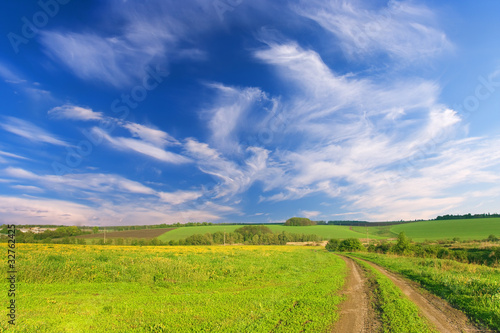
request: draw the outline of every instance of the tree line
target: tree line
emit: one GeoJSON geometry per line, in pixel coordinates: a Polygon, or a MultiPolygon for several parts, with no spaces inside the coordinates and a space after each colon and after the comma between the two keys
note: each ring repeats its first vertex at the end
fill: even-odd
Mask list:
{"type": "MultiPolygon", "coordinates": [[[[342,240],[336,239],[331,239],[327,244],[325,248],[329,251],[348,252],[364,251],[385,254],[393,254],[425,258],[429,258],[448,259],[466,263],[470,263],[490,265],[497,265],[500,258],[500,247],[496,246],[481,248],[449,248],[442,245],[428,244],[420,244],[412,242],[402,231],[398,236],[397,242],[393,243],[383,241],[375,244],[371,244],[367,247],[361,243],[360,239],[351,238],[342,240]]],[[[493,234],[483,241],[494,243],[500,241],[500,239],[493,234]]],[[[446,243],[456,243],[460,240],[457,238],[446,243]]]]}

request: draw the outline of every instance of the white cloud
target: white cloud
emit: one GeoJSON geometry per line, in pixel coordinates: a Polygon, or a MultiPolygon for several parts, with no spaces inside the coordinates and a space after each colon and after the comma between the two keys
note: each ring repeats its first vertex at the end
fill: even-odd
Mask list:
{"type": "Polygon", "coordinates": [[[23,84],[27,82],[26,80],[22,78],[16,73],[15,73],[10,69],[6,66],[4,64],[0,63],[0,77],[3,78],[5,82],[13,84],[23,84]]]}
{"type": "Polygon", "coordinates": [[[40,192],[44,192],[44,190],[38,187],[29,185],[12,185],[11,188],[12,188],[23,191],[28,192],[35,192],[39,193],[40,192]]]}
{"type": "Polygon", "coordinates": [[[216,177],[219,182],[214,190],[215,194],[214,198],[224,198],[229,199],[247,190],[255,181],[263,179],[273,168],[267,169],[267,162],[269,151],[265,149],[256,147],[248,147],[245,151],[244,155],[239,163],[222,156],[220,153],[206,144],[197,142],[195,139],[188,139],[185,147],[186,151],[195,161],[199,169],[205,173],[216,177]]]}
{"type": "Polygon", "coordinates": [[[299,215],[308,218],[312,218],[316,217],[322,213],[318,211],[314,211],[302,210],[300,212],[299,210],[299,215]]]}
{"type": "Polygon", "coordinates": [[[167,133],[163,131],[143,125],[135,123],[130,122],[126,122],[121,125],[125,128],[129,130],[132,135],[152,144],[159,147],[163,147],[169,145],[179,145],[178,141],[167,133]]]}
{"type": "Polygon", "coordinates": [[[0,126],[5,130],[12,133],[25,138],[31,141],[34,141],[40,143],[47,143],[55,145],[64,146],[68,146],[67,143],[57,138],[53,135],[27,121],[18,118],[12,117],[4,117],[4,122],[0,126]]]}
{"type": "Polygon", "coordinates": [[[375,219],[430,218],[450,209],[459,209],[472,196],[466,186],[488,188],[499,182],[494,170],[500,166],[500,160],[493,147],[498,147],[498,143],[487,143],[482,139],[463,141],[456,138],[464,125],[458,113],[437,102],[441,88],[434,82],[396,76],[389,82],[357,77],[353,74],[340,76],[328,67],[316,52],[302,49],[296,42],[271,40],[265,31],[260,37],[268,46],[255,52],[257,58],[273,66],[281,79],[295,87],[292,97],[282,98],[280,108],[285,112],[286,126],[278,135],[283,139],[275,143],[294,142],[287,146],[278,145],[267,158],[278,171],[264,178],[264,190],[270,193],[261,196],[260,201],[279,201],[300,199],[313,193],[320,193],[343,202],[342,208],[365,212],[360,217],[375,219]],[[402,176],[398,169],[410,167],[402,176]]]}
{"type": "Polygon", "coordinates": [[[146,202],[127,202],[117,205],[102,201],[98,206],[90,206],[63,200],[47,199],[34,197],[30,198],[25,198],[2,196],[0,200],[0,218],[4,224],[14,224],[83,225],[99,225],[103,226],[172,223],[195,221],[218,221],[222,217],[208,210],[202,210],[192,209],[180,212],[160,205],[152,205],[146,202]]]}
{"type": "Polygon", "coordinates": [[[240,152],[240,148],[238,135],[248,124],[249,117],[248,116],[252,106],[258,101],[267,98],[260,89],[251,88],[240,89],[217,84],[208,85],[216,90],[217,97],[212,108],[206,111],[210,118],[208,126],[211,131],[211,144],[220,151],[227,153],[236,153],[240,152]]]}
{"type": "MultiPolygon", "coordinates": [[[[130,150],[159,160],[165,162],[175,164],[180,164],[191,163],[190,159],[184,156],[174,153],[165,150],[157,147],[151,143],[140,140],[121,137],[113,137],[98,127],[94,127],[92,130],[96,136],[102,137],[113,146],[122,150],[130,150]]],[[[149,139],[159,140],[153,135],[149,134],[149,139]]],[[[160,139],[164,142],[166,140],[160,139]]],[[[144,137],[144,132],[142,133],[144,137]]]]}
{"type": "Polygon", "coordinates": [[[204,52],[194,47],[191,38],[199,32],[204,32],[216,22],[212,2],[200,1],[182,3],[167,1],[151,1],[146,7],[143,3],[129,2],[114,2],[102,3],[100,10],[105,13],[106,20],[99,22],[98,26],[105,27],[108,33],[104,34],[96,31],[87,30],[83,32],[53,31],[46,31],[41,33],[41,41],[46,53],[56,61],[63,64],[79,78],[92,81],[100,81],[118,88],[130,85],[145,76],[145,67],[152,64],[167,63],[172,58],[176,59],[205,60],[204,52]],[[186,44],[182,47],[178,45],[181,40],[186,44]]]}
{"type": "Polygon", "coordinates": [[[3,174],[18,179],[24,179],[41,183],[45,189],[52,189],[61,192],[67,192],[75,189],[106,193],[122,193],[135,194],[156,195],[156,191],[137,182],[129,180],[120,176],[111,174],[67,174],[62,176],[48,175],[38,175],[32,172],[19,168],[9,167],[3,170],[3,174]]]}
{"type": "Polygon", "coordinates": [[[25,160],[29,160],[28,158],[15,154],[7,152],[1,151],[0,150],[0,155],[13,158],[25,160]]]}
{"type": "Polygon", "coordinates": [[[92,217],[98,215],[97,211],[87,206],[66,201],[59,200],[32,198],[22,198],[2,196],[0,202],[0,216],[3,222],[9,224],[49,224],[88,225],[92,223],[92,217]]]}
{"type": "Polygon", "coordinates": [[[435,14],[429,9],[412,1],[389,1],[387,5],[379,9],[368,8],[366,4],[361,1],[347,1],[335,0],[321,1],[316,0],[312,1],[305,1],[300,5],[294,7],[298,14],[311,19],[338,38],[340,45],[348,56],[370,56],[378,52],[388,53],[391,57],[405,61],[418,61],[439,55],[452,48],[451,42],[447,39],[446,34],[439,29],[435,14]]]}
{"type": "Polygon", "coordinates": [[[171,193],[164,192],[160,192],[159,195],[161,201],[169,203],[173,205],[178,205],[187,202],[195,200],[202,196],[202,192],[190,191],[176,191],[174,192],[169,192],[171,193]]]}
{"type": "Polygon", "coordinates": [[[66,104],[58,107],[55,107],[48,111],[48,115],[54,118],[59,119],[67,119],[87,121],[92,120],[100,120],[103,118],[103,114],[100,112],[96,112],[88,108],[81,107],[74,105],[66,104]]]}

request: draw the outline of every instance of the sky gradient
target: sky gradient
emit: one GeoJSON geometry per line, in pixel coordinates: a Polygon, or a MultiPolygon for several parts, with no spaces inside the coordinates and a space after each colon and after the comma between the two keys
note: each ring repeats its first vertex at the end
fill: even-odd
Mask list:
{"type": "Polygon", "coordinates": [[[500,1],[480,1],[299,1],[197,0],[180,1],[95,1],[44,0],[3,2],[0,14],[0,99],[0,220],[6,224],[124,225],[187,222],[277,222],[296,215],[318,220],[370,220],[427,219],[446,214],[499,212],[500,202],[500,26],[500,1]]]}

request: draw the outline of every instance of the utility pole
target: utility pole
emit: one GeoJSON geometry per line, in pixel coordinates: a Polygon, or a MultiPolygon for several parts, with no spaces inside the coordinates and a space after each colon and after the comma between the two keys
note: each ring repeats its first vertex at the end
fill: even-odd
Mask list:
{"type": "Polygon", "coordinates": [[[366,224],[366,232],[368,245],[369,247],[370,243],[368,235],[368,227],[366,224]]]}
{"type": "Polygon", "coordinates": [[[104,246],[106,242],[106,230],[104,226],[103,230],[104,228],[104,246]]]}

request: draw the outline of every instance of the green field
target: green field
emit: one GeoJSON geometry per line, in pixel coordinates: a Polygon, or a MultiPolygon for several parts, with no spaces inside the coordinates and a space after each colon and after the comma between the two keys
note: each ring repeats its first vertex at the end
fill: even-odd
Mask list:
{"type": "MultiPolygon", "coordinates": [[[[364,229],[359,232],[351,230],[348,226],[323,225],[309,226],[294,226],[272,225],[267,225],[273,232],[278,233],[285,231],[289,233],[304,234],[315,234],[327,240],[333,238],[366,238],[366,233],[364,229]]],[[[158,237],[161,241],[166,241],[183,239],[195,234],[214,233],[219,231],[222,232],[232,232],[236,229],[243,227],[243,225],[212,225],[210,226],[182,227],[169,231],[158,237]]],[[[383,239],[384,237],[374,235],[369,237],[376,239],[383,239]]]]}
{"type": "MultiPolygon", "coordinates": [[[[371,238],[380,237],[395,238],[400,232],[404,231],[407,236],[415,241],[435,240],[444,239],[452,239],[457,237],[463,240],[480,240],[485,239],[492,234],[500,237],[500,218],[484,218],[482,219],[470,219],[448,220],[424,221],[390,226],[374,227],[369,227],[368,232],[371,238]]],[[[366,227],[353,227],[353,230],[361,233],[366,232],[366,227]]]]}
{"type": "Polygon", "coordinates": [[[487,326],[492,329],[500,332],[500,269],[479,265],[459,263],[451,260],[439,259],[426,259],[367,253],[356,253],[355,256],[369,260],[418,282],[425,288],[448,301],[453,306],[460,309],[475,321],[487,326]]]}
{"type": "MultiPolygon", "coordinates": [[[[18,309],[16,326],[8,332],[304,332],[328,332],[338,317],[339,292],[344,282],[346,267],[344,261],[318,247],[257,246],[149,247],[19,244],[17,250],[18,291],[16,302],[18,309]]],[[[2,304],[7,304],[7,291],[0,296],[2,304]]],[[[1,284],[2,291],[8,289],[4,278],[1,284]]],[[[1,330],[7,328],[6,320],[1,320],[1,330]]]]}

